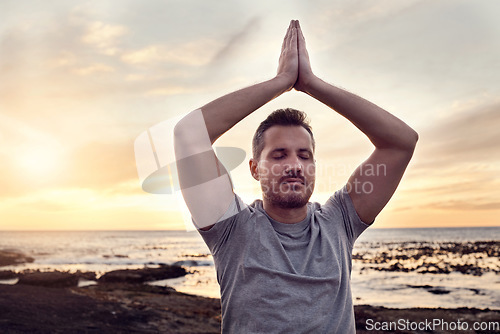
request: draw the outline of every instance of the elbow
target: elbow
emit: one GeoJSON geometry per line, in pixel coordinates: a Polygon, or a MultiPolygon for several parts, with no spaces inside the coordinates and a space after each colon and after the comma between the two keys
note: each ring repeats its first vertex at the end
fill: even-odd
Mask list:
{"type": "Polygon", "coordinates": [[[393,133],[389,138],[382,142],[372,142],[376,147],[380,149],[390,149],[407,152],[411,155],[414,151],[416,147],[419,137],[418,133],[409,127],[403,131],[397,133],[393,133]]]}
{"type": "Polygon", "coordinates": [[[412,155],[416,147],[419,137],[418,133],[414,130],[410,128],[408,132],[404,142],[403,149],[407,151],[412,155]]]}
{"type": "Polygon", "coordinates": [[[414,150],[419,139],[419,135],[418,134],[415,130],[411,129],[409,136],[409,141],[411,149],[414,150]]]}
{"type": "Polygon", "coordinates": [[[413,148],[414,150],[419,139],[419,135],[416,131],[412,129],[412,138],[413,148]]]}
{"type": "Polygon", "coordinates": [[[384,145],[379,146],[379,148],[387,148],[394,149],[399,151],[406,152],[412,155],[416,147],[417,141],[418,143],[419,136],[417,132],[411,128],[407,128],[404,132],[400,132],[387,143],[384,145]]]}

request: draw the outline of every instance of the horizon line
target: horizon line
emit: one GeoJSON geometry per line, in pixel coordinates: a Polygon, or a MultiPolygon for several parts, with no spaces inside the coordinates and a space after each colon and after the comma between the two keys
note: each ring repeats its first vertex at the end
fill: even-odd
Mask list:
{"type": "MultiPolygon", "coordinates": [[[[191,232],[198,231],[195,229],[188,230],[184,229],[17,229],[0,229],[0,233],[3,232],[180,232],[182,231],[187,232],[191,232]]],[[[479,226],[446,226],[424,227],[378,227],[374,226],[369,228],[371,230],[376,229],[380,230],[397,229],[442,229],[465,228],[500,228],[500,225],[496,226],[486,225],[479,226]]]]}

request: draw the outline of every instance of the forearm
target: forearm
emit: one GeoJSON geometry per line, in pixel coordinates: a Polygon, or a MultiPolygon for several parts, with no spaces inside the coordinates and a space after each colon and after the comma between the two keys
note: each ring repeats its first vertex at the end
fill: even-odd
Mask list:
{"type": "Polygon", "coordinates": [[[272,79],[231,93],[215,100],[207,104],[201,108],[207,130],[211,143],[212,143],[223,134],[244,118],[268,102],[290,89],[290,80],[283,76],[277,76],[272,79]]]}
{"type": "Polygon", "coordinates": [[[308,84],[306,93],[327,105],[350,121],[365,134],[376,147],[383,149],[385,148],[407,150],[412,152],[415,146],[418,136],[414,130],[401,120],[374,104],[356,95],[327,83],[317,77],[308,84]]]}

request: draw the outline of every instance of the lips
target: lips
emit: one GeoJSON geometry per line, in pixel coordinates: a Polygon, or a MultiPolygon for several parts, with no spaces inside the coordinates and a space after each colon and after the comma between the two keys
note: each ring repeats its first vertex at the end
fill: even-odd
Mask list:
{"type": "Polygon", "coordinates": [[[305,179],[299,178],[291,178],[289,177],[282,180],[282,183],[290,183],[290,184],[294,183],[298,183],[303,185],[305,183],[304,180],[305,179]]]}

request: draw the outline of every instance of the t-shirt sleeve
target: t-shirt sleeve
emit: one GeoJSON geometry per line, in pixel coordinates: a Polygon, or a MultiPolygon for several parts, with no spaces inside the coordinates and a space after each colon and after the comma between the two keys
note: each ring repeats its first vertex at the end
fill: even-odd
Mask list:
{"type": "Polygon", "coordinates": [[[334,195],[330,197],[326,205],[332,207],[335,213],[340,214],[344,229],[351,245],[353,245],[355,241],[364,230],[370,226],[364,223],[359,217],[354,207],[354,205],[349,194],[345,185],[342,189],[336,191],[334,195]]]}
{"type": "Polygon", "coordinates": [[[243,202],[239,196],[235,194],[234,199],[229,206],[227,210],[221,218],[210,229],[205,231],[201,230],[198,230],[200,234],[209,248],[212,254],[215,254],[221,250],[228,239],[233,229],[236,222],[242,219],[245,219],[241,217],[248,213],[248,206],[243,202]]]}

